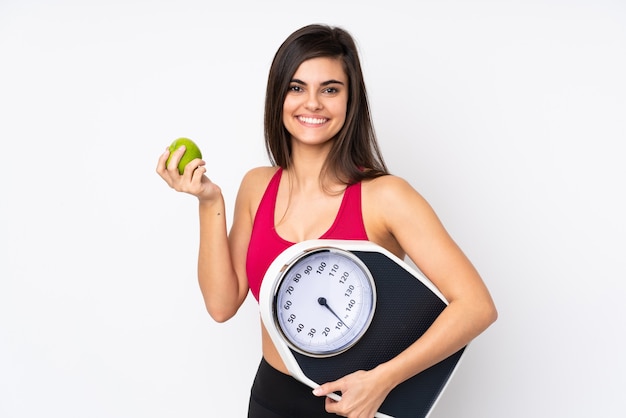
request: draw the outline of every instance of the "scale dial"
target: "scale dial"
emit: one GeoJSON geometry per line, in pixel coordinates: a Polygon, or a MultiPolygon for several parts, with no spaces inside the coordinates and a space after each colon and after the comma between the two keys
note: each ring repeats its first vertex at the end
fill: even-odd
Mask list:
{"type": "Polygon", "coordinates": [[[305,355],[316,357],[328,357],[344,352],[358,342],[371,323],[376,305],[376,295],[374,281],[369,271],[362,261],[348,251],[326,247],[305,252],[285,266],[275,289],[273,308],[273,316],[278,328],[291,348],[305,355]]]}

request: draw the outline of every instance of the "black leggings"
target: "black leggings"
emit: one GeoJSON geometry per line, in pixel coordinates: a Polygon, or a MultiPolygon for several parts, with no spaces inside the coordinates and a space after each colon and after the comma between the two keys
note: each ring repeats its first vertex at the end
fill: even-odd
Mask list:
{"type": "Polygon", "coordinates": [[[317,397],[312,394],[312,389],[294,378],[275,369],[262,359],[252,386],[249,404],[248,418],[310,418],[337,417],[337,415],[325,412],[325,397],[317,397]]]}

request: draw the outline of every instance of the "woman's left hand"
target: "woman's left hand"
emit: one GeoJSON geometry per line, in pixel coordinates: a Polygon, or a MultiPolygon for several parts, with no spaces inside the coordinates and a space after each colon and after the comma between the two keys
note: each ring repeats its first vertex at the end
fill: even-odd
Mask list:
{"type": "Polygon", "coordinates": [[[341,392],[341,401],[336,401],[327,396],[325,405],[327,412],[350,418],[372,418],[376,413],[388,394],[392,388],[382,382],[378,369],[374,369],[370,371],[357,371],[333,382],[329,382],[322,385],[314,390],[313,394],[317,396],[325,396],[334,392],[341,392]]]}

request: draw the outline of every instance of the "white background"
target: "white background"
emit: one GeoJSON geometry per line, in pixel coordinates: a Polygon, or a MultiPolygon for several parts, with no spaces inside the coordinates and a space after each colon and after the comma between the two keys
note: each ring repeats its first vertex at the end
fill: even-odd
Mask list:
{"type": "Polygon", "coordinates": [[[68,1],[0,0],[0,357],[0,416],[4,418],[43,417],[245,417],[249,389],[260,355],[257,303],[251,297],[232,321],[218,325],[206,314],[195,276],[197,249],[197,204],[191,196],[173,193],[154,171],[158,156],[173,139],[186,135],[201,145],[212,179],[223,188],[230,216],[239,181],[250,167],[268,164],[261,137],[264,91],[269,63],[282,40],[301,25],[320,22],[340,25],[352,32],[359,44],[376,127],[388,165],[424,195],[485,278],[499,309],[500,319],[473,343],[432,417],[618,417],[626,411],[624,346],[626,329],[625,278],[626,5],[619,0],[541,1],[227,1],[68,1]]]}

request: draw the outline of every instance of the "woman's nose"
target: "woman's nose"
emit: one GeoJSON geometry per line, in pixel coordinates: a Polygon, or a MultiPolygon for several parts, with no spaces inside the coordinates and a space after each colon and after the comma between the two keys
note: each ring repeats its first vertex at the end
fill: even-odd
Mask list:
{"type": "Polygon", "coordinates": [[[312,92],[308,95],[307,100],[305,106],[308,110],[319,110],[322,106],[322,105],[317,94],[312,92]]]}

